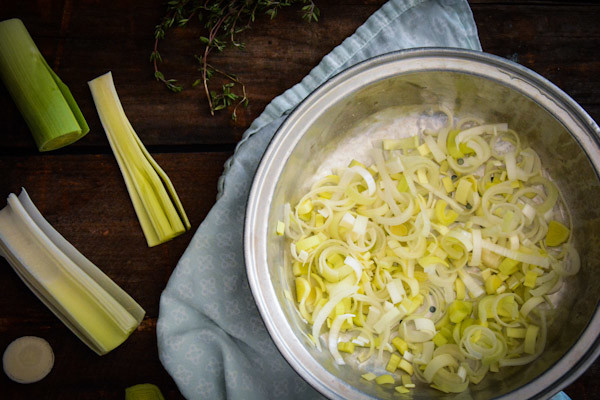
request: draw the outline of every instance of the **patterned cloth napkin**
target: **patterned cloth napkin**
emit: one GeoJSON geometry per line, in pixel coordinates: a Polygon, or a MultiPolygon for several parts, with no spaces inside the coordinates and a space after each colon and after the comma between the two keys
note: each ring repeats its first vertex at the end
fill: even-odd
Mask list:
{"type": "Polygon", "coordinates": [[[300,378],[279,353],[262,322],[248,285],[243,254],[243,226],[246,203],[252,180],[260,159],[272,137],[285,118],[301,100],[332,76],[365,59],[392,51],[417,47],[454,47],[481,50],[473,17],[466,0],[391,0],[375,13],[351,36],[324,58],[301,82],[273,100],[244,134],[232,158],[226,162],[224,175],[220,178],[218,200],[196,233],[173,273],[161,297],[157,329],[159,356],[164,366],[171,375],[186,399],[267,399],[271,398],[302,399],[321,398],[319,394],[300,378]]]}

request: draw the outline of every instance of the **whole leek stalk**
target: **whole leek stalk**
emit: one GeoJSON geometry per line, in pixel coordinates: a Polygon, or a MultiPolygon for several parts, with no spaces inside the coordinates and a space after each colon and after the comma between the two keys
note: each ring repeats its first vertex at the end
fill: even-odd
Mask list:
{"type": "Polygon", "coordinates": [[[87,345],[100,356],[107,353],[125,341],[141,322],[145,313],[141,306],[74,247],[46,221],[30,199],[24,188],[19,196],[10,193],[7,206],[0,211],[0,256],[4,257],[23,281],[52,312],[87,345]]]}
{"type": "Polygon", "coordinates": [[[17,19],[11,19],[0,22],[0,76],[31,131],[40,152],[57,149],[73,143],[88,133],[89,128],[82,114],[69,89],[60,79],[49,66],[38,49],[21,20],[17,19]]]}
{"type": "Polygon", "coordinates": [[[114,85],[112,74],[109,72],[88,82],[100,119],[126,184],[128,191],[148,244],[151,247],[169,240],[183,233],[191,227],[182,205],[169,178],[148,152],[134,130],[125,114],[114,85]]]}

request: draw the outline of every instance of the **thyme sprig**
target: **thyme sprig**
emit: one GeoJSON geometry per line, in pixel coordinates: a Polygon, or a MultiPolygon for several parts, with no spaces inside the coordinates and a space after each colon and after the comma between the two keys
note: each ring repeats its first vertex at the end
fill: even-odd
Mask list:
{"type": "Polygon", "coordinates": [[[267,15],[274,19],[281,8],[291,6],[295,4],[302,4],[301,11],[302,18],[309,22],[317,21],[321,13],[312,0],[284,0],[280,1],[264,0],[171,0],[166,3],[166,13],[159,24],[155,26],[155,43],[150,58],[154,68],[154,76],[157,81],[162,82],[170,91],[179,92],[184,88],[176,79],[167,79],[159,68],[162,58],[158,50],[159,41],[164,38],[167,31],[174,28],[187,26],[190,21],[197,20],[205,30],[205,35],[200,37],[202,48],[201,54],[194,56],[199,65],[200,78],[195,81],[192,86],[202,85],[209,105],[211,115],[220,110],[232,107],[232,119],[236,118],[236,112],[239,106],[247,106],[248,98],[245,85],[235,75],[209,65],[209,56],[213,50],[220,52],[224,51],[228,46],[243,48],[245,44],[238,40],[238,34],[248,29],[258,16],[267,15]],[[209,80],[217,74],[225,81],[218,89],[210,89],[209,80]],[[236,93],[233,88],[241,87],[236,93]]]}

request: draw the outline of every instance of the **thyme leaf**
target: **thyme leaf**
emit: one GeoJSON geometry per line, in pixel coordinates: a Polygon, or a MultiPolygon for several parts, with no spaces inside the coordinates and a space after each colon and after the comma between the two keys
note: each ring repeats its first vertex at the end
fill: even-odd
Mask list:
{"type": "Polygon", "coordinates": [[[296,5],[302,5],[300,12],[303,19],[309,22],[317,22],[320,16],[320,12],[313,0],[230,0],[171,0],[166,3],[166,12],[159,24],[155,26],[154,34],[155,42],[150,58],[154,68],[154,76],[157,81],[162,82],[170,91],[179,92],[183,90],[183,86],[175,79],[167,79],[158,67],[163,60],[158,48],[159,42],[164,39],[167,31],[180,27],[186,27],[192,20],[200,24],[205,34],[199,38],[202,48],[201,54],[194,57],[201,67],[197,68],[202,76],[190,86],[194,87],[202,85],[210,108],[211,115],[220,110],[227,109],[231,110],[233,120],[237,116],[236,112],[239,106],[247,106],[249,101],[245,85],[233,74],[209,65],[209,55],[214,51],[221,52],[230,46],[243,48],[244,44],[236,37],[242,32],[249,28],[259,15],[265,15],[274,19],[281,8],[296,5]],[[217,87],[209,82],[216,74],[226,82],[217,87]]]}

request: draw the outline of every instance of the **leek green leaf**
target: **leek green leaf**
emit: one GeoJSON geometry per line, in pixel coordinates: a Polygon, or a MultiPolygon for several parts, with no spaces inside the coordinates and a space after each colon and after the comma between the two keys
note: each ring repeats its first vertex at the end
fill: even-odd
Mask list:
{"type": "Polygon", "coordinates": [[[73,143],[89,132],[89,128],[76,102],[68,88],[47,64],[21,20],[17,19],[11,19],[0,22],[0,76],[16,104],[29,128],[40,151],[54,150],[73,143]]]}

